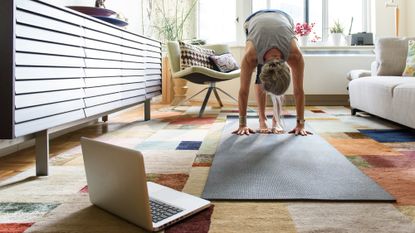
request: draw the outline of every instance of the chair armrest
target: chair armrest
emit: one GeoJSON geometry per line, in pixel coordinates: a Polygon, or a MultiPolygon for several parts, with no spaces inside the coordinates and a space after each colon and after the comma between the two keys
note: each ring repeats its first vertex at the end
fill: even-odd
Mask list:
{"type": "Polygon", "coordinates": [[[351,70],[349,73],[348,71],[347,78],[350,82],[351,81],[355,79],[359,79],[358,78],[371,76],[371,71],[367,70],[351,70]]]}
{"type": "Polygon", "coordinates": [[[379,67],[380,64],[376,61],[374,61],[373,63],[372,61],[371,68],[371,76],[377,76],[378,71],[379,67]]]}
{"type": "Polygon", "coordinates": [[[181,78],[192,74],[197,73],[217,79],[226,80],[239,77],[240,75],[240,69],[232,71],[228,73],[225,73],[210,69],[200,66],[192,66],[174,73],[172,75],[173,78],[181,78]]]}

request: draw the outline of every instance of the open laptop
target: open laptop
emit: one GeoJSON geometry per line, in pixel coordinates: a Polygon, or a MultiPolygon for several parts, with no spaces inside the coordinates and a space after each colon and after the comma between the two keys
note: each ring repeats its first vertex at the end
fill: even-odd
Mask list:
{"type": "Polygon", "coordinates": [[[157,231],[161,229],[212,205],[209,201],[187,194],[180,192],[158,184],[146,181],[143,155],[138,151],[117,146],[85,138],[81,138],[81,144],[83,155],[89,193],[90,201],[97,206],[145,229],[152,231],[157,231]]]}

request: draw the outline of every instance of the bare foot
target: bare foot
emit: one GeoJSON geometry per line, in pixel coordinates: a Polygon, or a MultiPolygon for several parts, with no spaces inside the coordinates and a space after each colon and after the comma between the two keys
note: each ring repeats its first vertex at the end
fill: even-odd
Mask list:
{"type": "Polygon", "coordinates": [[[272,134],[281,134],[285,133],[284,129],[283,129],[280,127],[272,127],[270,131],[271,131],[272,134]]]}
{"type": "Polygon", "coordinates": [[[271,133],[271,131],[268,127],[266,122],[267,120],[268,119],[262,120],[260,118],[259,123],[259,130],[258,128],[257,132],[263,134],[267,134],[271,133]]]}
{"type": "Polygon", "coordinates": [[[277,134],[281,134],[285,133],[285,132],[282,126],[281,127],[281,122],[275,118],[275,117],[274,115],[272,122],[272,127],[270,131],[272,132],[270,133],[277,134]]]}

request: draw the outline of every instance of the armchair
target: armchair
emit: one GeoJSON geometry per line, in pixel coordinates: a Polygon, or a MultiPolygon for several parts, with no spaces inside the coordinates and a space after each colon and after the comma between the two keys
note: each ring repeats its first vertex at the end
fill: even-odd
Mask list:
{"type": "MultiPolygon", "coordinates": [[[[183,103],[188,101],[204,91],[207,90],[207,92],[202,105],[199,114],[199,118],[203,115],[208,101],[211,94],[213,92],[220,106],[223,107],[223,104],[218,93],[218,90],[233,100],[239,102],[235,98],[220,88],[215,86],[217,82],[230,80],[236,78],[240,77],[240,69],[236,70],[226,73],[221,72],[201,66],[192,66],[187,68],[183,70],[180,70],[180,56],[181,56],[179,43],[175,41],[169,41],[167,44],[168,53],[171,69],[172,74],[172,78],[180,78],[197,84],[208,85],[208,86],[189,98],[185,99],[175,106],[177,107],[183,103]]],[[[229,49],[227,45],[217,44],[218,45],[213,45],[203,46],[206,48],[214,50],[217,55],[229,53],[229,49]]]]}

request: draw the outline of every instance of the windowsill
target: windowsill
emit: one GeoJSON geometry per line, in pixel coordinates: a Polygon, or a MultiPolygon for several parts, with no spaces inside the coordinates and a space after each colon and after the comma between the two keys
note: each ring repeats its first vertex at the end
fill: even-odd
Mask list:
{"type": "MultiPolygon", "coordinates": [[[[310,45],[306,46],[300,46],[300,48],[304,55],[368,55],[373,56],[374,54],[374,47],[373,45],[365,46],[342,46],[322,45],[310,45]]],[[[246,46],[242,45],[237,45],[233,44],[235,45],[230,45],[231,48],[243,48],[246,46]]]]}

